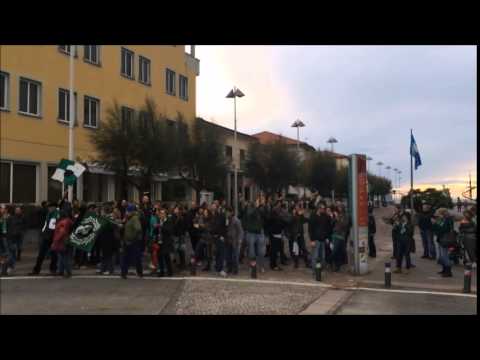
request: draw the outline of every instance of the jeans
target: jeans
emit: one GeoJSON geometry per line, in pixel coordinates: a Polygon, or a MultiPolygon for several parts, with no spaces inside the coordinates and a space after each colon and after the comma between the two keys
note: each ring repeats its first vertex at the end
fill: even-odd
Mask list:
{"type": "MultiPolygon", "coordinates": [[[[37,258],[36,263],[33,270],[34,273],[40,273],[43,262],[46,256],[49,252],[52,241],[52,237],[47,235],[48,236],[42,236],[39,252],[37,258]]],[[[50,266],[49,268],[51,273],[56,273],[57,269],[57,255],[55,252],[51,252],[50,262],[50,266]]]]}
{"type": "Polygon", "coordinates": [[[224,238],[222,241],[221,237],[215,237],[215,245],[216,249],[215,254],[215,271],[218,272],[224,271],[223,270],[225,259],[225,242],[224,238]]]}
{"type": "Polygon", "coordinates": [[[246,232],[246,236],[248,245],[248,255],[250,260],[252,261],[256,260],[257,264],[262,268],[265,266],[263,264],[265,252],[265,236],[261,233],[254,233],[246,232]]]}
{"type": "Polygon", "coordinates": [[[179,264],[180,267],[184,267],[186,266],[185,259],[185,248],[186,250],[185,241],[185,237],[183,236],[174,236],[173,239],[175,253],[178,254],[179,264]]]}
{"type": "Polygon", "coordinates": [[[447,248],[440,246],[439,247],[439,261],[442,266],[447,267],[451,267],[451,262],[449,257],[448,248],[447,248]]]}
{"type": "Polygon", "coordinates": [[[342,237],[337,235],[333,235],[332,237],[333,247],[332,251],[328,260],[328,262],[333,264],[334,265],[336,270],[338,270],[345,262],[345,239],[342,237]]]}
{"type": "Polygon", "coordinates": [[[315,275],[315,266],[318,258],[322,264],[322,267],[325,262],[325,242],[323,241],[315,241],[315,246],[312,250],[312,261],[311,265],[312,265],[313,272],[315,275]]]}
{"type": "Polygon", "coordinates": [[[424,251],[423,256],[432,258],[436,258],[436,255],[435,246],[433,242],[433,234],[431,230],[427,229],[423,230],[421,228],[420,232],[422,240],[422,243],[424,251]]]}
{"type": "Polygon", "coordinates": [[[402,267],[403,259],[405,256],[406,262],[406,269],[410,269],[411,266],[410,249],[409,243],[405,241],[398,241],[397,244],[398,248],[397,249],[397,253],[396,264],[397,268],[401,269],[402,267]]]}
{"type": "Polygon", "coordinates": [[[238,273],[239,265],[239,246],[234,246],[230,243],[226,245],[226,260],[227,272],[230,272],[236,274],[238,273]]]}
{"type": "Polygon", "coordinates": [[[69,247],[68,247],[63,251],[61,251],[57,252],[58,263],[58,267],[59,273],[63,274],[66,273],[67,275],[71,275],[72,271],[72,256],[73,250],[69,247]]]}
{"type": "Polygon", "coordinates": [[[271,234],[270,237],[270,245],[271,243],[270,252],[270,265],[271,269],[273,269],[277,267],[277,260],[280,255],[281,248],[282,242],[282,234],[271,234]]]}
{"type": "Polygon", "coordinates": [[[17,243],[16,238],[12,237],[8,237],[7,240],[8,260],[7,264],[10,268],[14,269],[16,264],[17,248],[17,243]]]}
{"type": "Polygon", "coordinates": [[[122,276],[126,276],[128,273],[128,269],[131,264],[135,263],[136,270],[138,275],[143,275],[142,255],[141,251],[142,243],[140,242],[136,242],[125,246],[124,251],[122,255],[121,262],[121,272],[122,276]]]}

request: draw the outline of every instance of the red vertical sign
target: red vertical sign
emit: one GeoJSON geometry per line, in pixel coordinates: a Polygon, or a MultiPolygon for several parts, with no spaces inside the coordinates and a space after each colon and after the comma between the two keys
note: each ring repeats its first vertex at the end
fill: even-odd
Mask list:
{"type": "Polygon", "coordinates": [[[357,190],[358,198],[357,206],[358,222],[358,227],[368,227],[368,202],[367,183],[367,179],[366,158],[363,156],[357,156],[357,178],[358,192],[357,190]]]}

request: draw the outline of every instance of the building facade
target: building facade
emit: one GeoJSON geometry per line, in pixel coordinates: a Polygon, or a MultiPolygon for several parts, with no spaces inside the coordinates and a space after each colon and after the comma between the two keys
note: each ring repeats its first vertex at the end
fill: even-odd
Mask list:
{"type": "MultiPolygon", "coordinates": [[[[195,57],[193,45],[189,54],[185,52],[185,46],[177,45],[152,46],[122,45],[20,45],[0,45],[0,203],[38,203],[44,200],[57,201],[61,195],[62,184],[50,178],[61,158],[68,158],[69,90],[70,79],[69,72],[70,52],[74,52],[74,104],[75,108],[74,159],[87,165],[88,171],[81,176],[74,189],[74,193],[78,199],[98,202],[115,200],[118,190],[114,174],[103,169],[95,163],[96,155],[89,138],[91,133],[101,127],[107,116],[107,111],[116,103],[122,108],[122,116],[126,120],[150,98],[154,100],[159,112],[174,121],[180,112],[188,123],[196,118],[196,78],[199,74],[199,61],[195,57]]],[[[158,178],[152,189],[153,198],[162,200],[162,184],[168,178],[158,178]]],[[[129,190],[130,200],[138,200],[140,194],[133,188],[129,190]]]]}
{"type": "Polygon", "coordinates": [[[233,205],[234,193],[234,166],[237,166],[237,183],[238,201],[253,201],[256,197],[258,192],[258,188],[252,179],[248,178],[245,166],[248,154],[249,147],[253,142],[258,142],[257,138],[237,131],[237,150],[234,152],[234,130],[202,119],[205,125],[214,127],[218,131],[223,142],[225,158],[229,167],[229,170],[226,177],[224,190],[226,195],[225,199],[228,205],[233,205]]]}

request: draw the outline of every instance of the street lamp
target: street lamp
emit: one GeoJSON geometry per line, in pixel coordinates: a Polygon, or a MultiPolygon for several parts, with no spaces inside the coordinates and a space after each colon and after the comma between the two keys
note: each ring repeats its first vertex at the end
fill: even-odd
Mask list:
{"type": "Polygon", "coordinates": [[[393,184],[394,182],[394,187],[397,187],[397,175],[398,169],[396,168],[393,169],[394,173],[394,179],[393,184]]]}
{"type": "Polygon", "coordinates": [[[378,161],[376,165],[378,166],[379,172],[379,176],[381,176],[381,166],[385,165],[382,163],[384,162],[378,161]]]}
{"type": "Polygon", "coordinates": [[[390,174],[391,167],[389,166],[387,166],[386,169],[388,171],[387,175],[389,180],[392,180],[390,178],[391,172],[390,174]]]}
{"type": "Polygon", "coordinates": [[[331,147],[331,152],[334,152],[334,144],[339,142],[333,137],[330,137],[327,141],[327,143],[330,143],[331,147]]]}
{"type": "Polygon", "coordinates": [[[399,176],[398,181],[398,188],[402,187],[401,186],[401,175],[402,171],[400,169],[398,172],[399,176]]]}
{"type": "Polygon", "coordinates": [[[367,155],[366,161],[367,159],[367,174],[369,171],[369,165],[371,160],[373,160],[373,158],[372,158],[368,156],[367,155]]]}
{"type": "MultiPolygon", "coordinates": [[[[306,126],[301,120],[297,119],[291,126],[297,128],[297,152],[299,160],[300,160],[300,148],[299,133],[299,129],[306,126]]],[[[304,199],[305,197],[305,187],[304,189],[304,199]]]]}
{"type": "Polygon", "coordinates": [[[234,181],[234,204],[235,216],[239,217],[238,216],[238,183],[237,165],[235,160],[235,156],[237,152],[237,131],[236,108],[236,97],[242,98],[241,97],[245,96],[239,89],[234,86],[232,90],[231,89],[226,98],[234,98],[234,140],[233,149],[234,181]]]}

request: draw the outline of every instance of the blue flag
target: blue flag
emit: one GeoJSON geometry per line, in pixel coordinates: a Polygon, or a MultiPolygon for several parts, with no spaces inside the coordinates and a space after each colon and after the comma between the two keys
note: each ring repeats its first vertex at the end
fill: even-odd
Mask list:
{"type": "Polygon", "coordinates": [[[411,133],[410,156],[411,155],[415,160],[415,171],[422,164],[420,156],[417,145],[414,138],[413,133],[411,133]]]}

